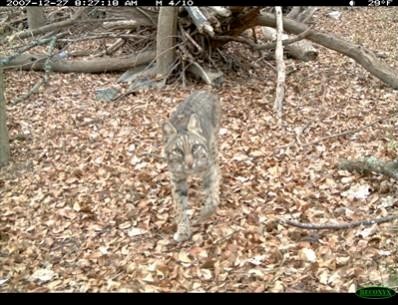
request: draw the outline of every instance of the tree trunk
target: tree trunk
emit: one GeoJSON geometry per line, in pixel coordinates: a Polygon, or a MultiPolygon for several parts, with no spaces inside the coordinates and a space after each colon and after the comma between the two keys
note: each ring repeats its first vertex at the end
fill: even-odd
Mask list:
{"type": "Polygon", "coordinates": [[[8,132],[6,124],[6,120],[5,99],[4,90],[3,69],[0,69],[0,167],[1,167],[8,164],[10,155],[9,142],[8,132]]]}
{"type": "Polygon", "coordinates": [[[44,11],[43,7],[30,7],[30,6],[26,8],[27,10],[27,16],[29,29],[31,30],[44,26],[46,22],[46,17],[45,19],[44,11]]]}
{"type": "Polygon", "coordinates": [[[158,22],[157,32],[156,59],[157,57],[156,66],[156,73],[161,75],[161,77],[167,77],[173,64],[175,60],[175,42],[177,27],[177,22],[178,8],[172,7],[161,7],[160,10],[158,22]]]}

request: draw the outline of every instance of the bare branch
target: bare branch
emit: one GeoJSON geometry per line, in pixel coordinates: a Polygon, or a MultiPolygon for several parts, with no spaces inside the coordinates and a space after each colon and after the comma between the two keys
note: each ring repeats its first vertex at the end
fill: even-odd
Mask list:
{"type": "Polygon", "coordinates": [[[332,229],[330,230],[348,229],[359,226],[363,225],[368,226],[375,224],[379,224],[392,221],[398,219],[398,215],[392,215],[375,219],[367,220],[356,221],[347,223],[335,224],[327,223],[329,224],[318,224],[304,223],[288,220],[280,220],[280,223],[289,225],[304,229],[313,230],[332,229]]]}
{"type": "Polygon", "coordinates": [[[275,98],[274,105],[274,110],[277,114],[278,118],[281,119],[282,117],[282,111],[284,95],[285,87],[285,80],[286,76],[285,69],[285,64],[283,58],[283,52],[282,39],[283,31],[282,12],[282,8],[279,6],[275,6],[275,15],[277,22],[277,37],[275,54],[277,69],[277,81],[275,98]]]}

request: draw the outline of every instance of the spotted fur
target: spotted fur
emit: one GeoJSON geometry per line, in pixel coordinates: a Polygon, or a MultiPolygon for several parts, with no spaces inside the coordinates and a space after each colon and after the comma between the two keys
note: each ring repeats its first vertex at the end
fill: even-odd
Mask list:
{"type": "Polygon", "coordinates": [[[218,151],[218,146],[217,139],[221,112],[219,100],[216,96],[205,91],[196,91],[177,107],[176,111],[171,116],[170,120],[163,125],[164,150],[164,154],[167,160],[172,186],[172,196],[178,210],[179,210],[177,219],[178,227],[177,231],[174,236],[175,241],[182,241],[187,239],[191,236],[191,231],[188,213],[188,194],[187,177],[191,175],[202,177],[203,188],[206,195],[204,205],[201,211],[201,217],[202,219],[211,215],[215,210],[219,203],[220,170],[217,159],[218,151]]]}

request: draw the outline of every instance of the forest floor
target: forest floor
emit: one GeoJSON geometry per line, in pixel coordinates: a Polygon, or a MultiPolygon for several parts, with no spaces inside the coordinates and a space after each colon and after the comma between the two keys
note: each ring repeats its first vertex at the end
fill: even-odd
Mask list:
{"type": "MultiPolygon", "coordinates": [[[[397,224],[391,223],[341,230],[306,230],[284,225],[278,221],[288,219],[313,223],[340,223],[391,215],[398,206],[397,183],[382,176],[365,176],[340,170],[336,167],[340,160],[373,156],[385,160],[396,159],[398,151],[397,110],[398,93],[386,86],[349,58],[317,45],[320,57],[312,63],[286,59],[288,74],[283,112],[283,124],[279,125],[272,109],[275,87],[274,61],[258,64],[258,68],[227,73],[223,87],[215,91],[221,96],[223,113],[220,136],[222,183],[219,209],[210,219],[194,227],[193,239],[176,245],[172,237],[176,227],[166,164],[161,155],[162,138],[161,125],[177,104],[193,90],[205,86],[191,83],[185,88],[172,85],[160,90],[143,91],[111,103],[95,100],[95,88],[114,86],[120,74],[51,74],[49,84],[19,104],[7,106],[11,146],[11,164],[0,170],[0,291],[156,291],[321,292],[325,291],[354,292],[358,287],[371,284],[398,286],[397,224]],[[332,136],[348,130],[354,131],[346,136],[332,136]]],[[[382,59],[398,70],[398,21],[396,8],[362,8],[343,11],[339,21],[327,16],[331,8],[322,7],[315,15],[314,28],[336,34],[385,55],[382,59]]],[[[6,71],[6,99],[12,100],[29,90],[43,74],[38,72],[6,71]]],[[[258,57],[240,45],[231,44],[228,53],[246,63],[254,63],[258,57]]],[[[193,216],[197,215],[203,198],[194,183],[189,195],[193,216]]]]}

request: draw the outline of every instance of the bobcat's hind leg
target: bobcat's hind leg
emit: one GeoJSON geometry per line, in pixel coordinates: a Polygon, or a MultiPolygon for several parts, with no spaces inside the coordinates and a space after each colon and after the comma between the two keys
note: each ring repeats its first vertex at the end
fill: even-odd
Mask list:
{"type": "Polygon", "coordinates": [[[204,220],[214,213],[219,204],[219,198],[220,176],[220,170],[218,164],[213,164],[205,174],[203,178],[203,185],[204,191],[206,196],[204,205],[200,213],[200,220],[204,220]]]}

